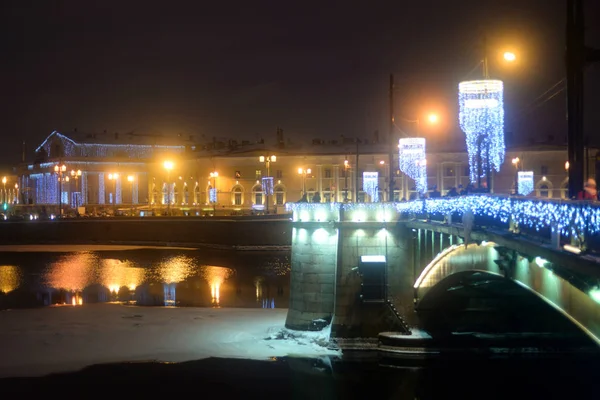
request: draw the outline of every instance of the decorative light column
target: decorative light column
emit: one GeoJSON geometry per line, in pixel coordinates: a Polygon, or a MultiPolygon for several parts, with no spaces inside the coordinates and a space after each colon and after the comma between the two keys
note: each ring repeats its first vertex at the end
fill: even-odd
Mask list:
{"type": "Polygon", "coordinates": [[[415,181],[415,185],[418,193],[422,194],[427,191],[426,149],[426,142],[425,138],[401,138],[399,141],[399,169],[406,175],[415,181]]]}
{"type": "Polygon", "coordinates": [[[262,163],[265,163],[267,171],[267,175],[262,178],[262,185],[266,200],[266,213],[269,214],[269,205],[270,197],[273,193],[273,177],[270,176],[270,162],[276,162],[276,158],[275,154],[270,156],[260,156],[258,160],[262,163]]]}
{"type": "Polygon", "coordinates": [[[459,83],[459,121],[461,129],[465,132],[470,168],[470,180],[481,188],[481,178],[485,173],[488,183],[488,190],[490,190],[492,168],[499,171],[504,159],[505,152],[504,129],[503,81],[486,79],[484,80],[467,81],[459,83]]]}

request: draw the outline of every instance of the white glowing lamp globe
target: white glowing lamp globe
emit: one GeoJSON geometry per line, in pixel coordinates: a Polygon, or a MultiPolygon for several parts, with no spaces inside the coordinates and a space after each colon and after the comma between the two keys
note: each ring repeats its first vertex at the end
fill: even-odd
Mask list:
{"type": "Polygon", "coordinates": [[[477,153],[481,154],[482,166],[486,171],[488,164],[498,172],[504,160],[505,151],[504,128],[503,82],[498,80],[473,80],[459,83],[459,121],[461,129],[465,133],[471,173],[470,177],[472,182],[476,181],[476,175],[477,153]]]}

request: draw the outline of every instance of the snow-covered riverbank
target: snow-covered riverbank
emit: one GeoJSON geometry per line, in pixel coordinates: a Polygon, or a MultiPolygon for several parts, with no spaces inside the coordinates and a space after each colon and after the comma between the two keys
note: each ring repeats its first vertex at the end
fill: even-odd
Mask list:
{"type": "Polygon", "coordinates": [[[0,377],[17,376],[33,376],[62,371],[75,370],[92,364],[125,361],[154,360],[175,362],[213,357],[260,359],[290,355],[319,356],[340,354],[324,346],[323,334],[293,335],[281,334],[284,325],[287,309],[239,309],[136,307],[113,304],[91,304],[80,306],[64,306],[23,310],[0,311],[0,377]]]}

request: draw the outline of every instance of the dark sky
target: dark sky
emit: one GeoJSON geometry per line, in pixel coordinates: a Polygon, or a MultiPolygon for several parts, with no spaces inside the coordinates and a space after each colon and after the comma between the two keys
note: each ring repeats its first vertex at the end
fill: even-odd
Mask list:
{"type": "MultiPolygon", "coordinates": [[[[539,106],[527,106],[564,76],[564,19],[566,0],[444,0],[343,2],[325,1],[219,1],[53,1],[20,0],[2,2],[1,19],[2,140],[0,155],[6,162],[18,162],[22,139],[27,140],[30,150],[53,130],[126,132],[132,131],[201,137],[274,139],[277,125],[283,127],[286,137],[311,139],[370,135],[377,129],[386,134],[387,88],[390,73],[396,74],[396,113],[412,119],[434,109],[445,123],[434,129],[424,129],[429,138],[460,138],[456,114],[456,93],[458,81],[465,79],[480,58],[480,46],[484,31],[488,42],[491,76],[506,81],[506,129],[521,138],[544,138],[551,134],[560,142],[566,133],[564,92],[539,106]],[[506,49],[515,50],[519,63],[506,67],[497,58],[506,49]]],[[[587,0],[588,42],[600,47],[600,2],[587,0]]],[[[599,99],[593,94],[600,89],[600,65],[588,67],[586,84],[588,111],[598,110],[599,99]]],[[[588,112],[588,133],[600,129],[600,113],[588,112]]],[[[477,78],[477,71],[468,77],[477,78]]]]}

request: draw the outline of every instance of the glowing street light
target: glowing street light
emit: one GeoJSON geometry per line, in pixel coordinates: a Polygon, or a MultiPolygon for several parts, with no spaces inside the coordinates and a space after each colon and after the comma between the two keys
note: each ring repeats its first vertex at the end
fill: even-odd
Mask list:
{"type": "Polygon", "coordinates": [[[432,113],[428,115],[427,119],[430,124],[437,124],[439,119],[439,118],[437,114],[432,113]]]}
{"type": "Polygon", "coordinates": [[[505,61],[510,62],[514,62],[516,59],[516,57],[515,53],[508,51],[506,52],[504,52],[503,57],[505,61]]]}

